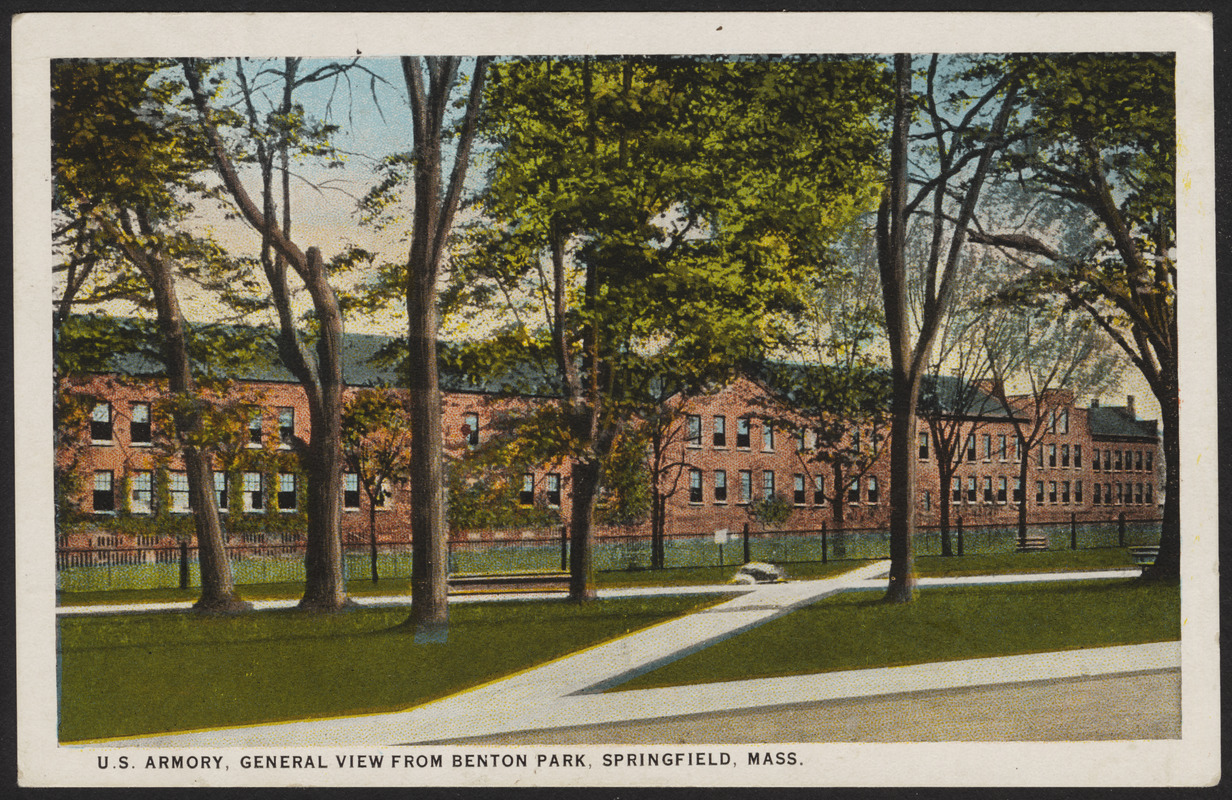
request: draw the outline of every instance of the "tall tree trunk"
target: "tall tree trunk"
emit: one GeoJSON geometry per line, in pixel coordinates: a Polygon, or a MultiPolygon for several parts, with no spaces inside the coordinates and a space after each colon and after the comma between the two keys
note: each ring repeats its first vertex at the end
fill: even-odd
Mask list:
{"type": "Polygon", "coordinates": [[[892,409],[890,461],[891,480],[890,487],[890,550],[891,564],[886,601],[895,603],[910,602],[914,594],[915,474],[916,459],[911,446],[915,439],[915,415],[918,393],[918,381],[896,370],[894,376],[894,397],[892,409]]]}
{"type": "MultiPolygon", "coordinates": [[[[1158,552],[1155,563],[1143,571],[1143,579],[1174,582],[1180,580],[1180,510],[1179,506],[1180,478],[1179,407],[1176,401],[1177,393],[1173,382],[1172,390],[1159,393],[1162,417],[1165,469],[1163,518],[1158,552]]],[[[1165,378],[1176,375],[1175,370],[1164,370],[1165,378]]]]}
{"type": "MultiPolygon", "coordinates": [[[[410,620],[416,631],[416,641],[431,642],[445,641],[448,633],[447,548],[443,467],[443,433],[438,372],[436,368],[436,345],[437,317],[435,303],[435,272],[417,268],[414,244],[408,277],[407,303],[410,326],[410,348],[408,385],[411,434],[411,473],[415,478],[411,483],[412,577],[412,604],[410,620]]],[[[414,242],[422,240],[417,230],[414,242]]]]}
{"type": "MultiPolygon", "coordinates": [[[[202,593],[193,609],[210,612],[235,612],[252,607],[236,597],[232,572],[213,490],[213,478],[209,456],[190,443],[184,442],[183,455],[197,541],[202,593]]],[[[188,401],[176,407],[175,422],[183,441],[196,435],[201,425],[201,416],[196,407],[196,387],[189,361],[185,329],[170,267],[158,256],[139,259],[154,296],[158,326],[161,330],[170,392],[188,401]]]]}
{"type": "Polygon", "coordinates": [[[378,557],[376,527],[376,510],[375,505],[370,498],[369,505],[369,532],[371,579],[373,584],[377,584],[379,580],[378,571],[378,557]]]}
{"type": "MultiPolygon", "coordinates": [[[[953,477],[954,470],[946,468],[939,463],[939,491],[938,499],[940,504],[940,524],[941,554],[944,558],[953,556],[950,531],[950,504],[951,500],[950,487],[953,477]]],[[[942,454],[938,452],[939,462],[942,460],[942,454]]]]}
{"type": "Polygon", "coordinates": [[[593,519],[600,481],[601,465],[598,461],[576,461],[571,468],[573,502],[570,530],[571,537],[570,558],[570,599],[577,602],[592,601],[596,595],[593,583],[593,519]]]}
{"type": "Polygon", "coordinates": [[[1029,460],[1029,452],[1021,436],[1019,450],[1022,456],[1019,466],[1019,473],[1018,478],[1022,487],[1021,499],[1018,505],[1017,514],[1017,533],[1019,546],[1025,545],[1027,532],[1027,511],[1028,495],[1027,480],[1029,460]]]}

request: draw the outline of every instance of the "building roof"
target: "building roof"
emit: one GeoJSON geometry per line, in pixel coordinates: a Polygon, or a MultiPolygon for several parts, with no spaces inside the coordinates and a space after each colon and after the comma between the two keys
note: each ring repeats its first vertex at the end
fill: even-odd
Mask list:
{"type": "Polygon", "coordinates": [[[1010,417],[1001,402],[977,384],[964,382],[958,378],[950,376],[933,375],[924,377],[921,382],[919,409],[922,414],[927,414],[936,409],[946,416],[974,417],[984,419],[997,419],[1008,420],[1010,417]]]}
{"type": "Polygon", "coordinates": [[[1127,407],[1096,406],[1088,410],[1088,424],[1092,437],[1130,437],[1158,439],[1158,429],[1156,420],[1137,420],[1127,407]]]}

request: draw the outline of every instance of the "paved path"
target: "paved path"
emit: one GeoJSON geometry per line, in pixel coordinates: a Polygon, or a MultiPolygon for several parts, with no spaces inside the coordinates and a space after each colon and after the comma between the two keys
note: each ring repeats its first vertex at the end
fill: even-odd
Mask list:
{"type": "MultiPolygon", "coordinates": [[[[706,647],[842,590],[884,588],[887,562],[875,562],[830,579],[759,586],[724,603],[576,653],[508,677],[407,711],[327,720],[313,720],[118,740],[115,745],[194,746],[381,745],[448,741],[526,731],[776,706],[1000,684],[1179,668],[1179,643],[1105,648],[733,682],[693,686],[601,693],[602,689],[706,647]]],[[[1106,573],[1076,573],[936,579],[922,585],[937,585],[1126,577],[1133,572],[1114,571],[1106,573]]],[[[607,596],[659,593],[662,588],[607,591],[607,596]]],[[[692,587],[704,592],[713,587],[692,587]]]]}

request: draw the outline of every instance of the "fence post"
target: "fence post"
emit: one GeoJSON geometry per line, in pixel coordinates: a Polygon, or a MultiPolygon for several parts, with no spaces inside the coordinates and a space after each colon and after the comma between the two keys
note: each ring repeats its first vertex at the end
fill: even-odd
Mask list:
{"type": "Polygon", "coordinates": [[[568,545],[568,525],[562,525],[560,542],[561,550],[561,562],[560,572],[569,572],[568,545]]]}
{"type": "Polygon", "coordinates": [[[179,583],[179,589],[189,589],[189,584],[188,543],[186,539],[180,539],[180,546],[179,583]]]}
{"type": "Polygon", "coordinates": [[[964,551],[963,520],[960,513],[956,518],[957,548],[957,555],[962,558],[964,551]]]}
{"type": "Polygon", "coordinates": [[[828,559],[827,548],[827,523],[823,520],[821,530],[822,552],[822,556],[821,560],[823,564],[826,564],[828,559]]]}
{"type": "Polygon", "coordinates": [[[1076,513],[1071,512],[1071,518],[1070,522],[1071,532],[1071,550],[1077,550],[1077,538],[1076,517],[1076,513]]]}
{"type": "Polygon", "coordinates": [[[1123,511],[1119,513],[1118,520],[1118,547],[1125,547],[1126,515],[1123,511]]]}
{"type": "Polygon", "coordinates": [[[747,564],[751,561],[750,552],[750,540],[749,542],[750,525],[746,522],[743,526],[743,563],[747,564]]]}

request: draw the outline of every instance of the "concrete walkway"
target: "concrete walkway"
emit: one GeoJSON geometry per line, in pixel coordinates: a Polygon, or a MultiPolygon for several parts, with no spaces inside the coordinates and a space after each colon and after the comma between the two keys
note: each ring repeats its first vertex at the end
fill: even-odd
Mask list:
{"type": "MultiPolygon", "coordinates": [[[[271,746],[323,745],[342,746],[387,745],[449,741],[515,732],[862,697],[999,684],[1174,669],[1180,664],[1180,643],[1103,648],[733,682],[606,693],[601,690],[757,626],[840,591],[885,588],[888,562],[875,562],[830,579],[757,586],[731,600],[466,691],[404,712],[323,720],[311,720],[118,740],[107,744],[121,746],[271,746]]],[[[1135,572],[1122,570],[1103,573],[1062,573],[921,580],[921,586],[1128,577],[1135,572]]],[[[612,590],[610,594],[651,594],[661,589],[612,590]]]]}

